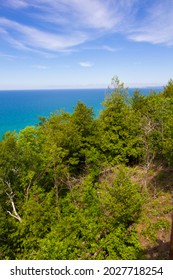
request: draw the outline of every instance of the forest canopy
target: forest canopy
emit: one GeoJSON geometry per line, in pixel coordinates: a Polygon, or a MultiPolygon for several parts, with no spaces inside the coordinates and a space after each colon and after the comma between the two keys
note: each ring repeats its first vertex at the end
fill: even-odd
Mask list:
{"type": "MultiPolygon", "coordinates": [[[[149,95],[145,95],[136,89],[131,97],[127,89],[116,76],[113,80],[113,87],[106,96],[103,105],[103,109],[95,119],[93,108],[89,108],[79,100],[72,114],[62,111],[53,112],[48,119],[40,116],[37,127],[29,126],[17,133],[13,132],[6,132],[0,142],[0,259],[92,259],[140,259],[144,257],[137,230],[137,226],[143,213],[143,209],[148,197],[153,197],[153,190],[149,184],[150,172],[154,166],[162,165],[167,168],[173,166],[173,80],[169,81],[163,92],[158,93],[151,91],[149,95]],[[138,165],[144,170],[141,180],[134,180],[133,172],[138,165]]],[[[164,187],[161,191],[167,191],[164,187]]],[[[167,212],[171,212],[171,206],[167,212]]],[[[156,195],[158,190],[154,189],[156,195]]]]}

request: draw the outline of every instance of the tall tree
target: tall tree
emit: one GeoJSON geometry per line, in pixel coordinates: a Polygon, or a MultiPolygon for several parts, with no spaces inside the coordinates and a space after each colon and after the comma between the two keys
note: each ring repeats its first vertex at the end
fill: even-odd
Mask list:
{"type": "Polygon", "coordinates": [[[134,161],[139,155],[139,141],[138,134],[139,128],[137,120],[134,112],[131,107],[129,103],[128,89],[124,88],[124,84],[120,82],[117,76],[113,81],[113,89],[110,94],[106,97],[103,103],[104,109],[101,113],[99,118],[100,124],[100,144],[102,151],[105,155],[109,162],[117,163],[122,162],[134,161]]]}

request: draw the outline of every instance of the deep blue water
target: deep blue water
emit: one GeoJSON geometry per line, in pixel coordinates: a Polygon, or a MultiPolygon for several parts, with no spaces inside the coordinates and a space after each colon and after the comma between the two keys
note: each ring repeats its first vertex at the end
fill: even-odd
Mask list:
{"type": "MultiPolygon", "coordinates": [[[[106,89],[66,89],[58,90],[22,90],[4,91],[0,91],[0,139],[6,131],[19,131],[27,126],[32,125],[36,125],[38,122],[38,116],[43,116],[48,117],[50,113],[63,108],[67,112],[72,113],[75,106],[78,101],[79,100],[83,102],[88,106],[93,107],[96,117],[102,108],[101,102],[103,101],[107,91],[106,89]]],[[[150,88],[145,88],[140,91],[145,94],[149,93],[150,88]]],[[[134,89],[129,89],[129,92],[132,93],[134,89]]],[[[162,88],[157,88],[156,91],[162,90],[162,88]]]]}

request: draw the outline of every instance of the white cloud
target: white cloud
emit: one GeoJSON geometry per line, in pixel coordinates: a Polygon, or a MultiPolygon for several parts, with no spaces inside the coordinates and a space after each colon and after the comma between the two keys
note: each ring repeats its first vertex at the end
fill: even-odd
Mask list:
{"type": "Polygon", "coordinates": [[[12,55],[4,53],[1,53],[0,51],[0,57],[5,58],[9,60],[14,60],[19,58],[19,57],[12,55]]]}
{"type": "MultiPolygon", "coordinates": [[[[0,18],[0,33],[3,33],[2,38],[7,40],[13,46],[24,50],[39,52],[64,52],[71,51],[76,47],[86,42],[94,40],[102,36],[106,35],[119,33],[134,41],[143,42],[147,42],[157,44],[173,45],[173,18],[172,14],[173,8],[173,1],[169,0],[154,0],[150,1],[132,0],[84,0],[18,0],[3,0],[2,3],[10,9],[18,9],[22,13],[23,17],[19,16],[18,20],[7,18],[0,18]],[[21,20],[25,15],[28,20],[25,22],[21,20]]],[[[103,45],[100,49],[111,52],[117,51],[116,45],[111,46],[103,45]]]]}
{"type": "Polygon", "coordinates": [[[83,1],[82,6],[80,0],[74,0],[72,1],[77,12],[79,16],[78,19],[83,26],[91,28],[107,30],[111,29],[116,26],[116,24],[120,22],[121,17],[121,13],[117,14],[116,12],[116,8],[113,13],[113,11],[110,7],[110,1],[97,1],[99,0],[93,1],[94,0],[83,1]],[[115,18],[115,13],[116,13],[116,17],[115,18]]]}
{"type": "MultiPolygon", "coordinates": [[[[50,51],[64,51],[79,45],[87,41],[95,39],[107,32],[117,31],[128,10],[120,4],[122,0],[118,1],[106,0],[108,1],[96,0],[86,0],[81,2],[81,0],[56,0],[58,1],[50,0],[4,0],[3,3],[10,8],[20,9],[22,14],[23,12],[27,19],[29,14],[30,25],[26,25],[26,23],[22,22],[22,18],[19,17],[17,21],[7,18],[0,18],[0,26],[3,26],[4,30],[8,33],[6,37],[13,46],[28,50],[30,48],[39,50],[42,49],[50,51]],[[27,8],[35,8],[33,9],[29,9],[27,13],[27,8]]],[[[133,3],[135,0],[131,0],[133,3]]]]}
{"type": "Polygon", "coordinates": [[[44,70],[48,69],[48,67],[44,65],[32,65],[32,69],[33,68],[40,70],[44,70]]]}
{"type": "Polygon", "coordinates": [[[26,48],[31,47],[37,49],[37,48],[49,50],[54,51],[59,51],[73,47],[86,41],[86,37],[84,34],[77,32],[72,36],[62,35],[58,35],[38,30],[38,29],[24,25],[18,23],[7,19],[5,18],[0,18],[0,23],[4,28],[5,29],[6,27],[6,33],[8,29],[8,33],[7,38],[14,46],[21,48],[26,48]],[[17,41],[12,35],[9,35],[14,32],[18,32],[18,37],[17,41]],[[11,33],[9,32],[12,31],[11,33]]]}
{"type": "Polygon", "coordinates": [[[23,0],[1,0],[2,2],[5,6],[9,6],[11,8],[18,8],[16,9],[20,8],[24,8],[28,6],[27,1],[23,0]]]}
{"type": "Polygon", "coordinates": [[[120,13],[119,6],[118,2],[124,1],[122,0],[118,1],[106,0],[108,1],[98,0],[86,0],[81,2],[81,0],[48,0],[8,0],[8,5],[19,9],[25,7],[32,7],[36,8],[39,12],[44,12],[44,17],[42,17],[45,21],[67,23],[67,24],[71,23],[71,26],[83,26],[92,28],[103,28],[108,29],[114,27],[115,25],[120,19],[123,13],[120,13]],[[114,11],[109,7],[114,6],[114,11]],[[116,5],[112,4],[116,1],[116,5]],[[116,11],[116,17],[114,16],[116,11]]]}
{"type": "Polygon", "coordinates": [[[88,48],[86,49],[95,50],[103,50],[109,52],[117,52],[123,49],[119,48],[116,48],[111,46],[105,45],[100,45],[102,46],[97,46],[88,48]]]}
{"type": "Polygon", "coordinates": [[[94,64],[90,62],[79,62],[79,65],[82,67],[86,68],[90,68],[94,66],[94,64]]]}
{"type": "Polygon", "coordinates": [[[105,45],[101,47],[103,48],[102,49],[107,51],[110,52],[116,52],[120,50],[120,49],[112,47],[105,45]]]}
{"type": "Polygon", "coordinates": [[[140,42],[147,42],[155,44],[164,44],[169,46],[173,45],[173,14],[172,16],[173,8],[173,1],[167,0],[162,1],[158,1],[154,0],[150,6],[146,9],[146,12],[145,17],[138,22],[138,26],[137,24],[130,30],[128,38],[135,41],[140,42]]]}

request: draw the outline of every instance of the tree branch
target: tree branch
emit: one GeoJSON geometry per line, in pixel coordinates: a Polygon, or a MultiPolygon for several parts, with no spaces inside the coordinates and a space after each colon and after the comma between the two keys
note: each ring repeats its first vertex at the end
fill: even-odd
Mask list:
{"type": "Polygon", "coordinates": [[[10,216],[11,216],[15,218],[16,219],[21,223],[22,221],[20,216],[17,212],[13,198],[14,196],[14,194],[11,187],[10,182],[5,181],[7,182],[5,182],[9,189],[10,193],[6,191],[5,192],[6,194],[9,198],[14,214],[13,214],[9,211],[6,212],[10,214],[10,216]]]}

